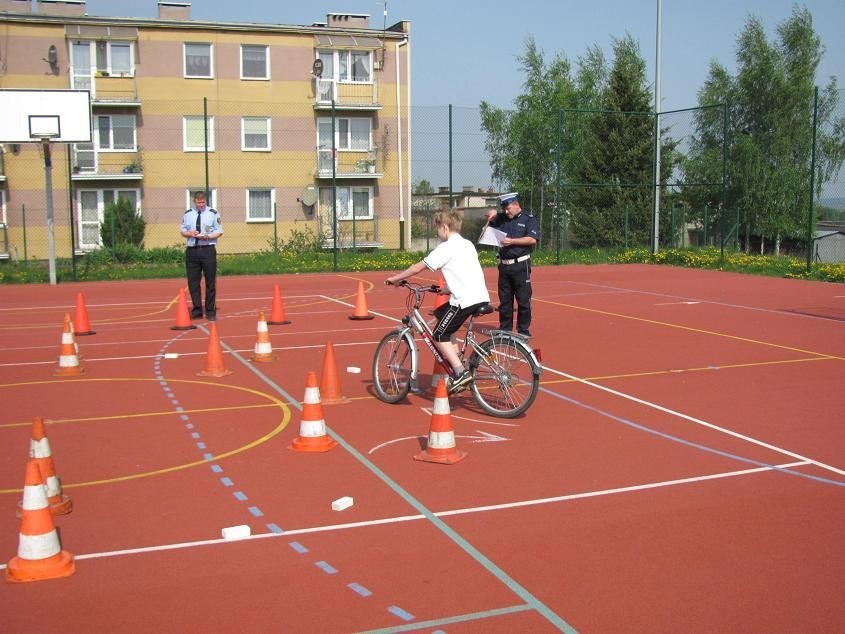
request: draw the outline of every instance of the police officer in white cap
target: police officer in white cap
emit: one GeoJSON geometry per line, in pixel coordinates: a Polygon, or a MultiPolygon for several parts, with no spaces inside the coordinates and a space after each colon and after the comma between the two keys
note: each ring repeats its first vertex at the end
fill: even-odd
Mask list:
{"type": "Polygon", "coordinates": [[[486,216],[490,226],[506,233],[498,252],[498,288],[500,329],[509,331],[513,330],[514,299],[518,307],[517,316],[517,333],[530,337],[532,287],[531,286],[531,253],[539,240],[540,228],[538,221],[527,211],[522,209],[517,192],[498,196],[502,211],[490,210],[486,216]]]}

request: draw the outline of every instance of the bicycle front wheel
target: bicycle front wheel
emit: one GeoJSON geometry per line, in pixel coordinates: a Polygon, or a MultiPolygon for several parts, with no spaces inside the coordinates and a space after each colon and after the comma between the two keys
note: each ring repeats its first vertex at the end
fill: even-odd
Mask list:
{"type": "Polygon", "coordinates": [[[406,397],[410,389],[410,383],[413,359],[409,341],[403,331],[395,330],[384,336],[378,345],[374,356],[372,372],[374,389],[378,398],[387,403],[397,403],[406,397]]]}
{"type": "Polygon", "coordinates": [[[512,337],[494,337],[480,344],[484,354],[474,353],[470,363],[474,378],[471,389],[475,400],[484,411],[491,415],[504,418],[513,418],[525,412],[534,401],[539,390],[539,374],[535,372],[535,366],[529,350],[519,341],[512,337]]]}

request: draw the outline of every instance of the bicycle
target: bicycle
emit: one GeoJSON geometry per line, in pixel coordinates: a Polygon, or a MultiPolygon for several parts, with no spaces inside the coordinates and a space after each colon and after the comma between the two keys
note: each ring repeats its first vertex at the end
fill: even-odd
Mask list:
{"type": "MultiPolygon", "coordinates": [[[[459,350],[459,356],[472,374],[473,379],[469,386],[475,400],[482,409],[490,415],[505,418],[513,418],[525,412],[534,401],[539,390],[539,379],[542,372],[541,364],[523,336],[507,331],[491,329],[485,339],[477,340],[474,325],[475,318],[495,311],[490,304],[485,304],[473,313],[464,325],[465,335],[459,350]]],[[[404,399],[412,389],[418,392],[419,355],[414,335],[419,335],[437,362],[441,364],[452,378],[456,378],[453,369],[445,363],[434,342],[431,329],[419,309],[427,292],[440,293],[438,285],[425,286],[412,284],[404,280],[396,285],[407,288],[409,292],[406,302],[407,312],[399,326],[385,335],[378,344],[374,355],[372,371],[374,388],[378,398],[387,403],[396,403],[404,399]]]]}

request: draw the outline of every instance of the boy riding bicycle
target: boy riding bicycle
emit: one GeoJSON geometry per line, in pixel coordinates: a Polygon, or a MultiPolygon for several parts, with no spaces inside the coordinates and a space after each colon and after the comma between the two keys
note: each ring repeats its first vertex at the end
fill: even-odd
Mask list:
{"type": "Polygon", "coordinates": [[[418,274],[425,270],[441,271],[451,295],[448,303],[438,307],[434,312],[437,322],[433,329],[433,339],[444,360],[452,366],[454,379],[447,378],[447,387],[450,393],[462,390],[472,381],[472,374],[463,364],[459,356],[455,334],[461,326],[478,307],[490,302],[482,269],[474,245],[460,235],[463,217],[460,211],[446,208],[435,213],[433,218],[440,244],[423,259],[400,273],[387,278],[385,284],[393,284],[418,274]]]}

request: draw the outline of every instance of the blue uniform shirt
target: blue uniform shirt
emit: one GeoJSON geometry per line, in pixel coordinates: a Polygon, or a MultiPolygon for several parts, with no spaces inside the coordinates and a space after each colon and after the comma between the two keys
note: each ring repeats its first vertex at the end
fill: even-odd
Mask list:
{"type": "MultiPolygon", "coordinates": [[[[540,230],[538,221],[527,211],[523,209],[518,215],[510,219],[504,212],[500,213],[490,222],[490,226],[494,227],[506,233],[509,238],[520,238],[528,236],[532,237],[539,242],[540,230]]],[[[526,245],[510,245],[499,249],[499,259],[515,259],[531,253],[534,247],[526,245]]]]}
{"type": "MultiPolygon", "coordinates": [[[[209,234],[216,233],[224,233],[220,222],[218,213],[214,208],[206,207],[203,211],[200,218],[200,229],[201,233],[209,234]]],[[[184,213],[181,226],[181,230],[185,232],[196,230],[197,212],[196,208],[191,208],[184,213]]],[[[217,242],[217,238],[209,240],[197,240],[192,237],[187,239],[187,246],[208,245],[215,245],[217,242]]]]}

